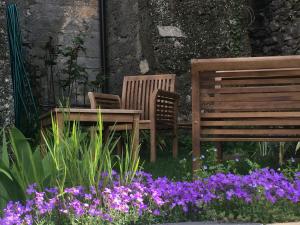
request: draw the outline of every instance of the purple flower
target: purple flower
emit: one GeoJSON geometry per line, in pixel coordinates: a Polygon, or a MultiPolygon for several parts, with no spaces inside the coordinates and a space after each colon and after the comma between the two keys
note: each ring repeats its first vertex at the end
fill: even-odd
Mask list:
{"type": "Polygon", "coordinates": [[[30,195],[34,194],[36,191],[37,184],[32,184],[31,186],[30,184],[26,191],[27,194],[30,195]]]}
{"type": "Polygon", "coordinates": [[[187,213],[191,210],[201,209],[203,205],[207,205],[224,201],[241,201],[248,204],[254,201],[267,201],[273,205],[280,200],[290,201],[292,203],[299,203],[300,199],[300,173],[295,173],[295,180],[288,180],[283,174],[271,169],[261,169],[244,176],[232,174],[218,173],[207,178],[197,180],[190,182],[175,182],[170,180],[165,177],[154,179],[151,175],[144,172],[138,172],[132,183],[125,186],[120,186],[119,176],[114,174],[114,182],[106,187],[103,191],[97,190],[93,187],[85,190],[82,186],[66,188],[63,194],[59,195],[57,188],[45,189],[45,192],[37,192],[35,189],[36,185],[30,185],[27,191],[30,196],[26,203],[22,204],[19,202],[9,202],[3,212],[3,216],[0,220],[1,225],[27,224],[31,225],[36,218],[45,218],[53,213],[63,214],[65,216],[71,215],[78,218],[88,216],[96,217],[103,220],[112,222],[115,214],[123,214],[125,215],[134,211],[141,216],[145,213],[151,213],[155,216],[168,215],[165,209],[170,210],[174,208],[182,210],[182,212],[187,213]]]}

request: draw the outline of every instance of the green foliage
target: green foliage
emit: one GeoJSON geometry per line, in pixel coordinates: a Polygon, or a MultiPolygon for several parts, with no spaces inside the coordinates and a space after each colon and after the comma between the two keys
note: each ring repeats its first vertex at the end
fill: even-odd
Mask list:
{"type": "MultiPolygon", "coordinates": [[[[161,135],[159,135],[155,138],[157,138],[157,150],[161,152],[166,152],[168,151],[170,146],[172,146],[168,142],[165,136],[161,135]]],[[[143,148],[143,150],[147,153],[151,152],[150,151],[150,133],[147,131],[141,130],[140,137],[143,148]]]]}
{"type": "MultiPolygon", "coordinates": [[[[58,171],[54,185],[58,186],[61,191],[66,187],[64,186],[72,187],[80,185],[87,187],[93,186],[98,190],[98,185],[101,179],[103,187],[105,187],[112,182],[112,175],[114,167],[120,170],[121,179],[120,183],[128,183],[132,180],[139,168],[139,164],[140,160],[138,155],[134,158],[131,145],[126,144],[126,150],[121,157],[113,156],[113,150],[115,149],[118,139],[114,140],[114,133],[113,131],[105,141],[103,138],[103,126],[101,117],[101,113],[96,127],[91,128],[90,134],[91,136],[80,128],[78,123],[74,122],[73,123],[65,122],[63,127],[59,128],[56,121],[52,121],[52,129],[50,133],[43,135],[48,151],[50,154],[55,166],[56,171],[58,171]]],[[[67,117],[68,113],[64,116],[67,117]]]]}
{"type": "Polygon", "coordinates": [[[287,178],[291,179],[291,180],[295,178],[295,174],[300,172],[300,164],[296,162],[294,158],[290,158],[292,159],[287,160],[286,164],[285,164],[280,168],[277,169],[282,172],[287,178]]]}
{"type": "Polygon", "coordinates": [[[248,204],[240,201],[236,199],[232,199],[231,201],[221,201],[215,204],[212,204],[202,210],[197,216],[197,220],[206,221],[214,220],[226,222],[246,222],[267,223],[280,222],[295,221],[299,220],[300,216],[298,209],[299,205],[286,201],[280,201],[274,204],[268,202],[262,199],[248,204]]]}
{"type": "Polygon", "coordinates": [[[125,151],[124,153],[123,151],[121,156],[117,156],[117,162],[118,166],[121,185],[125,185],[131,183],[136,174],[139,169],[140,164],[139,149],[134,153],[134,151],[132,151],[133,147],[132,143],[129,139],[127,135],[127,141],[125,144],[125,151]]]}
{"type": "MultiPolygon", "coordinates": [[[[191,138],[190,134],[186,135],[186,133],[179,133],[179,154],[177,159],[172,158],[171,146],[172,146],[171,139],[169,144],[167,138],[164,142],[167,144],[167,148],[162,149],[158,149],[158,155],[157,160],[155,164],[149,162],[149,155],[142,155],[145,160],[143,166],[143,171],[151,173],[155,177],[161,177],[165,176],[173,180],[191,180],[192,176],[191,177],[192,171],[192,156],[191,152],[192,146],[191,138]]],[[[159,138],[162,139],[162,137],[159,138]]]]}
{"type": "Polygon", "coordinates": [[[70,46],[67,46],[61,49],[60,49],[59,53],[64,57],[65,64],[64,62],[64,67],[61,72],[62,72],[62,75],[60,81],[60,86],[63,90],[63,96],[68,98],[69,100],[74,94],[76,99],[77,94],[78,85],[83,85],[83,86],[87,85],[88,81],[88,75],[86,69],[78,63],[78,60],[80,53],[84,53],[86,52],[86,48],[84,46],[84,36],[81,32],[79,35],[72,39],[72,42],[70,46]]]}
{"type": "Polygon", "coordinates": [[[34,151],[33,151],[28,141],[24,136],[19,130],[15,128],[11,128],[9,131],[9,143],[7,140],[6,135],[4,130],[2,130],[2,140],[0,164],[0,198],[3,205],[0,205],[1,209],[5,205],[7,201],[12,200],[25,200],[26,196],[26,190],[29,185],[35,183],[38,185],[38,190],[42,190],[50,185],[50,178],[56,175],[55,173],[50,174],[53,170],[51,168],[51,163],[49,163],[49,156],[42,157],[38,148],[34,151]],[[8,149],[12,150],[11,160],[8,149]]]}
{"type": "Polygon", "coordinates": [[[65,102],[69,101],[73,104],[78,104],[77,96],[81,95],[83,98],[84,104],[86,99],[86,93],[89,88],[94,90],[101,91],[106,80],[106,76],[99,73],[94,81],[89,81],[87,70],[78,60],[82,55],[86,54],[85,40],[87,29],[85,26],[85,30],[79,32],[79,34],[72,39],[69,44],[64,46],[56,45],[52,37],[50,37],[44,48],[45,49],[45,53],[43,57],[45,67],[38,69],[43,71],[43,75],[47,77],[48,86],[47,87],[47,99],[49,100],[49,104],[56,105],[59,100],[65,102]]]}
{"type": "Polygon", "coordinates": [[[94,186],[98,191],[98,185],[101,179],[103,188],[112,183],[112,175],[114,167],[120,170],[121,177],[120,181],[123,185],[131,182],[136,173],[140,168],[140,159],[138,155],[133,155],[131,145],[126,144],[126,150],[121,157],[117,157],[112,154],[118,140],[114,140],[114,133],[113,131],[105,141],[103,139],[103,126],[101,116],[99,113],[99,119],[96,127],[94,127],[91,133],[86,132],[76,123],[65,122],[63,128],[59,128],[57,121],[52,120],[52,129],[43,134],[45,145],[42,145],[33,150],[28,141],[18,129],[12,127],[9,131],[9,141],[3,129],[2,134],[2,144],[0,152],[0,208],[3,208],[9,200],[22,201],[26,200],[26,190],[30,184],[36,184],[39,191],[43,191],[47,187],[58,187],[62,194],[65,187],[83,186],[88,187],[94,186]],[[8,153],[11,148],[11,154],[8,153]]]}
{"type": "Polygon", "coordinates": [[[241,175],[247,174],[250,172],[261,168],[261,167],[258,163],[254,162],[247,158],[245,159],[241,159],[237,158],[234,160],[228,160],[222,163],[221,163],[216,160],[216,156],[213,156],[216,154],[216,150],[213,148],[208,150],[209,153],[207,159],[203,154],[202,157],[202,167],[198,170],[195,173],[195,175],[201,178],[205,178],[217,173],[226,173],[243,174],[241,175]]]}

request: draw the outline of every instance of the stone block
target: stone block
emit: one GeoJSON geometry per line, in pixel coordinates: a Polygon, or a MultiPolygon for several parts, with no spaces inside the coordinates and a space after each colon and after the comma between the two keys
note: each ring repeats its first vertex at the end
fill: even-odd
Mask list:
{"type": "Polygon", "coordinates": [[[186,37],[186,36],[180,28],[173,26],[157,26],[159,33],[160,36],[163,37],[175,37],[179,38],[186,37]]]}

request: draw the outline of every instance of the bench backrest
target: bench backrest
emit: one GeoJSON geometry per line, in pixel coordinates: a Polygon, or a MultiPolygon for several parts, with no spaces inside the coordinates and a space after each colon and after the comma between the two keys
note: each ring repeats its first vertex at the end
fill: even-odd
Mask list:
{"type": "Polygon", "coordinates": [[[300,140],[300,56],[284,56],[282,57],[262,57],[196,60],[192,60],[193,118],[193,129],[194,135],[200,136],[200,140],[215,141],[277,141],[300,140]]]}
{"type": "Polygon", "coordinates": [[[151,75],[129,76],[125,76],[123,81],[122,104],[122,108],[127,109],[131,109],[142,110],[143,112],[141,116],[141,120],[149,120],[150,102],[150,98],[152,93],[156,90],[162,90],[171,92],[175,92],[175,86],[176,74],[163,74],[161,75],[151,75]]]}

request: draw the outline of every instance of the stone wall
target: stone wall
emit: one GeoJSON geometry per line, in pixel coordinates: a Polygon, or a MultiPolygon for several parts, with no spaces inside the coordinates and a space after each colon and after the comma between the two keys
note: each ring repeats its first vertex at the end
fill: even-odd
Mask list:
{"type": "MultiPolygon", "coordinates": [[[[51,46],[55,48],[63,48],[70,45],[72,39],[82,33],[85,35],[84,39],[86,50],[86,54],[82,53],[78,59],[79,64],[87,69],[89,82],[95,81],[100,67],[100,60],[98,0],[25,0],[16,0],[21,13],[22,30],[24,39],[24,46],[26,50],[26,57],[29,66],[28,68],[34,88],[35,94],[39,99],[40,104],[46,107],[48,103],[53,104],[53,90],[50,84],[52,73],[54,76],[54,82],[55,86],[54,93],[58,96],[58,77],[61,76],[63,67],[63,59],[57,59],[58,65],[50,69],[45,60],[49,60],[49,41],[51,38],[51,46]],[[49,69],[55,70],[50,73],[49,69]]],[[[78,103],[82,104],[84,103],[88,104],[86,96],[81,93],[88,91],[89,87],[85,90],[80,87],[78,99],[78,103]]]]}
{"type": "Polygon", "coordinates": [[[296,0],[256,0],[252,2],[255,13],[255,22],[251,30],[250,34],[253,51],[253,55],[257,56],[266,55],[289,55],[300,54],[300,1],[296,0]]]}
{"type": "MultiPolygon", "coordinates": [[[[191,105],[190,58],[207,58],[222,57],[300,54],[300,2],[296,0],[191,0],[187,1],[177,0],[110,0],[106,1],[108,53],[109,87],[111,93],[121,94],[123,75],[170,73],[177,73],[177,88],[181,97],[181,113],[182,119],[189,119],[191,105]],[[251,1],[251,8],[247,5],[251,1]]],[[[46,47],[51,37],[53,46],[68,46],[71,40],[82,31],[86,34],[85,39],[86,54],[81,54],[79,58],[79,64],[87,68],[89,81],[95,81],[101,67],[100,59],[98,0],[16,0],[21,14],[21,21],[29,73],[34,85],[35,95],[39,98],[41,106],[51,103],[49,68],[45,64],[47,57],[46,47]]],[[[3,85],[0,91],[4,97],[0,98],[1,111],[10,115],[12,103],[7,48],[7,42],[5,34],[4,1],[1,1],[0,27],[1,31],[0,50],[0,72],[3,85]]],[[[57,79],[63,66],[58,66],[53,73],[57,79]]],[[[88,103],[85,94],[78,97],[80,103],[88,103]]],[[[10,121],[11,116],[1,116],[2,123],[10,121]]],[[[81,92],[86,92],[94,88],[91,86],[81,92]]],[[[63,63],[62,59],[58,59],[59,65],[63,63]]],[[[54,91],[57,95],[57,82],[54,91]]]]}
{"type": "Polygon", "coordinates": [[[9,55],[7,35],[6,24],[5,1],[0,0],[0,5],[0,127],[7,126],[13,124],[14,113],[13,108],[13,100],[12,85],[10,72],[9,55]]]}
{"type": "MultiPolygon", "coordinates": [[[[178,77],[177,88],[181,96],[181,114],[183,119],[189,119],[191,105],[190,58],[206,58],[244,56],[252,55],[248,35],[249,14],[247,8],[247,0],[215,0],[207,1],[192,0],[188,1],[176,0],[110,0],[106,1],[108,52],[108,60],[110,92],[121,94],[123,75],[173,73],[178,77]]],[[[46,47],[50,37],[54,46],[67,46],[72,38],[76,36],[81,30],[86,33],[85,42],[87,52],[79,58],[80,64],[87,68],[90,82],[95,80],[100,68],[99,27],[98,0],[68,0],[64,1],[56,0],[17,0],[17,4],[21,12],[21,19],[24,43],[29,72],[33,81],[35,94],[39,98],[41,106],[51,102],[51,91],[49,73],[49,67],[45,66],[45,61],[47,57],[46,47]]],[[[78,100],[84,104],[86,95],[80,95],[78,100]]],[[[59,67],[53,71],[54,76],[59,76],[59,67]]],[[[55,89],[55,93],[59,92],[55,89]]]]}
{"type": "Polygon", "coordinates": [[[172,73],[177,74],[178,80],[178,88],[181,98],[181,107],[180,105],[182,119],[189,119],[191,107],[190,59],[195,58],[202,58],[247,56],[251,55],[251,51],[248,33],[249,16],[245,0],[216,0],[206,1],[192,0],[188,1],[174,0],[113,0],[108,2],[108,24],[110,75],[110,88],[112,92],[120,94],[122,81],[124,75],[133,74],[149,74],[172,73]]]}

